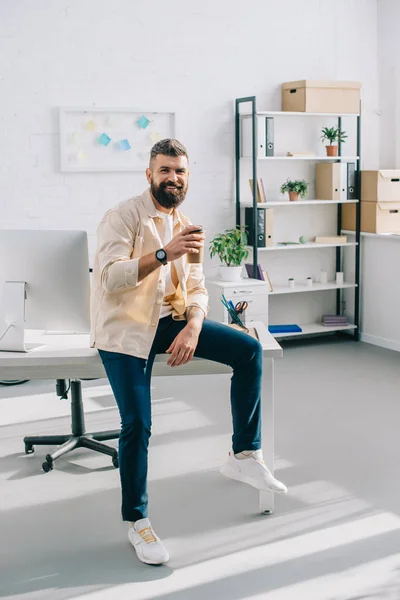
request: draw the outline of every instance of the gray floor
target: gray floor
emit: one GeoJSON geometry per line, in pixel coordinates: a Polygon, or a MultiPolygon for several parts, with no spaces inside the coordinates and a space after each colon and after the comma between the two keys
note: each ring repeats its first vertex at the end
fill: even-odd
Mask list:
{"type": "MultiPolygon", "coordinates": [[[[155,568],[139,564],[126,539],[126,526],[120,522],[119,477],[108,458],[81,451],[60,460],[55,471],[45,475],[40,468],[45,448],[28,457],[23,454],[22,435],[69,430],[69,417],[44,418],[60,401],[52,397],[53,383],[29,383],[13,388],[0,388],[0,408],[12,424],[0,426],[0,596],[21,600],[103,599],[251,600],[359,600],[363,598],[392,600],[400,598],[400,479],[399,475],[400,419],[400,354],[360,343],[316,340],[285,345],[284,360],[276,360],[276,471],[289,487],[288,497],[277,497],[275,515],[266,518],[258,514],[257,493],[247,486],[224,479],[217,470],[229,450],[230,418],[228,398],[229,376],[154,378],[154,418],[149,471],[150,518],[171,552],[169,565],[155,568]],[[30,398],[38,408],[34,417],[23,422],[30,398]]],[[[87,416],[88,429],[118,427],[118,416],[105,381],[85,382],[85,396],[90,407],[87,416]]]]}

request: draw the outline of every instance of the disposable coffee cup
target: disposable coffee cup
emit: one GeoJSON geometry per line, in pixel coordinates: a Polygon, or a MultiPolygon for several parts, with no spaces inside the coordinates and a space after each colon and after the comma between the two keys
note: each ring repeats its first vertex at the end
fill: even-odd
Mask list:
{"type": "MultiPolygon", "coordinates": [[[[197,253],[188,252],[187,255],[187,262],[193,264],[203,263],[204,253],[204,246],[200,247],[202,248],[198,248],[199,252],[197,253]]],[[[202,233],[204,229],[200,228],[198,229],[191,232],[192,233],[202,233]]]]}

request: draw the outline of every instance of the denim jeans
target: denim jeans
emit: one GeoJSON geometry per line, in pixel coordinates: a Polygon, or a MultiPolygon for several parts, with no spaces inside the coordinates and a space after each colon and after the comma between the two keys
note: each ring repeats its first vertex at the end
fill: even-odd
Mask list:
{"type": "MultiPolygon", "coordinates": [[[[119,409],[121,420],[121,432],[119,440],[119,464],[122,494],[122,518],[126,521],[134,521],[147,517],[148,497],[147,493],[148,447],[151,434],[151,408],[150,385],[152,367],[156,353],[164,353],[178,334],[186,326],[186,321],[174,321],[170,316],[160,320],[148,360],[124,354],[99,350],[100,354],[119,409]]],[[[229,365],[233,369],[230,398],[233,425],[232,450],[236,453],[246,450],[256,450],[261,448],[261,415],[262,349],[261,344],[251,336],[220,323],[205,318],[194,356],[229,365]]]]}

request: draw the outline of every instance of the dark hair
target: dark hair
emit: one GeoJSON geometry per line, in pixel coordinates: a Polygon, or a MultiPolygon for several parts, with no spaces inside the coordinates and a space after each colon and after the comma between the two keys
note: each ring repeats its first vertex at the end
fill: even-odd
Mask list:
{"type": "Polygon", "coordinates": [[[159,141],[153,146],[150,152],[150,163],[156,156],[160,154],[170,156],[185,156],[188,158],[187,150],[179,141],[175,139],[171,139],[167,138],[159,141]]]}

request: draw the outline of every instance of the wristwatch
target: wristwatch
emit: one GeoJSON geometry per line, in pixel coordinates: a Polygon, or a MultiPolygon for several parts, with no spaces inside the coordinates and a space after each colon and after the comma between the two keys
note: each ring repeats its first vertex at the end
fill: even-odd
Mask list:
{"type": "Polygon", "coordinates": [[[158,249],[155,254],[156,259],[162,264],[165,265],[167,264],[167,254],[165,250],[161,248],[162,249],[158,249]]]}

